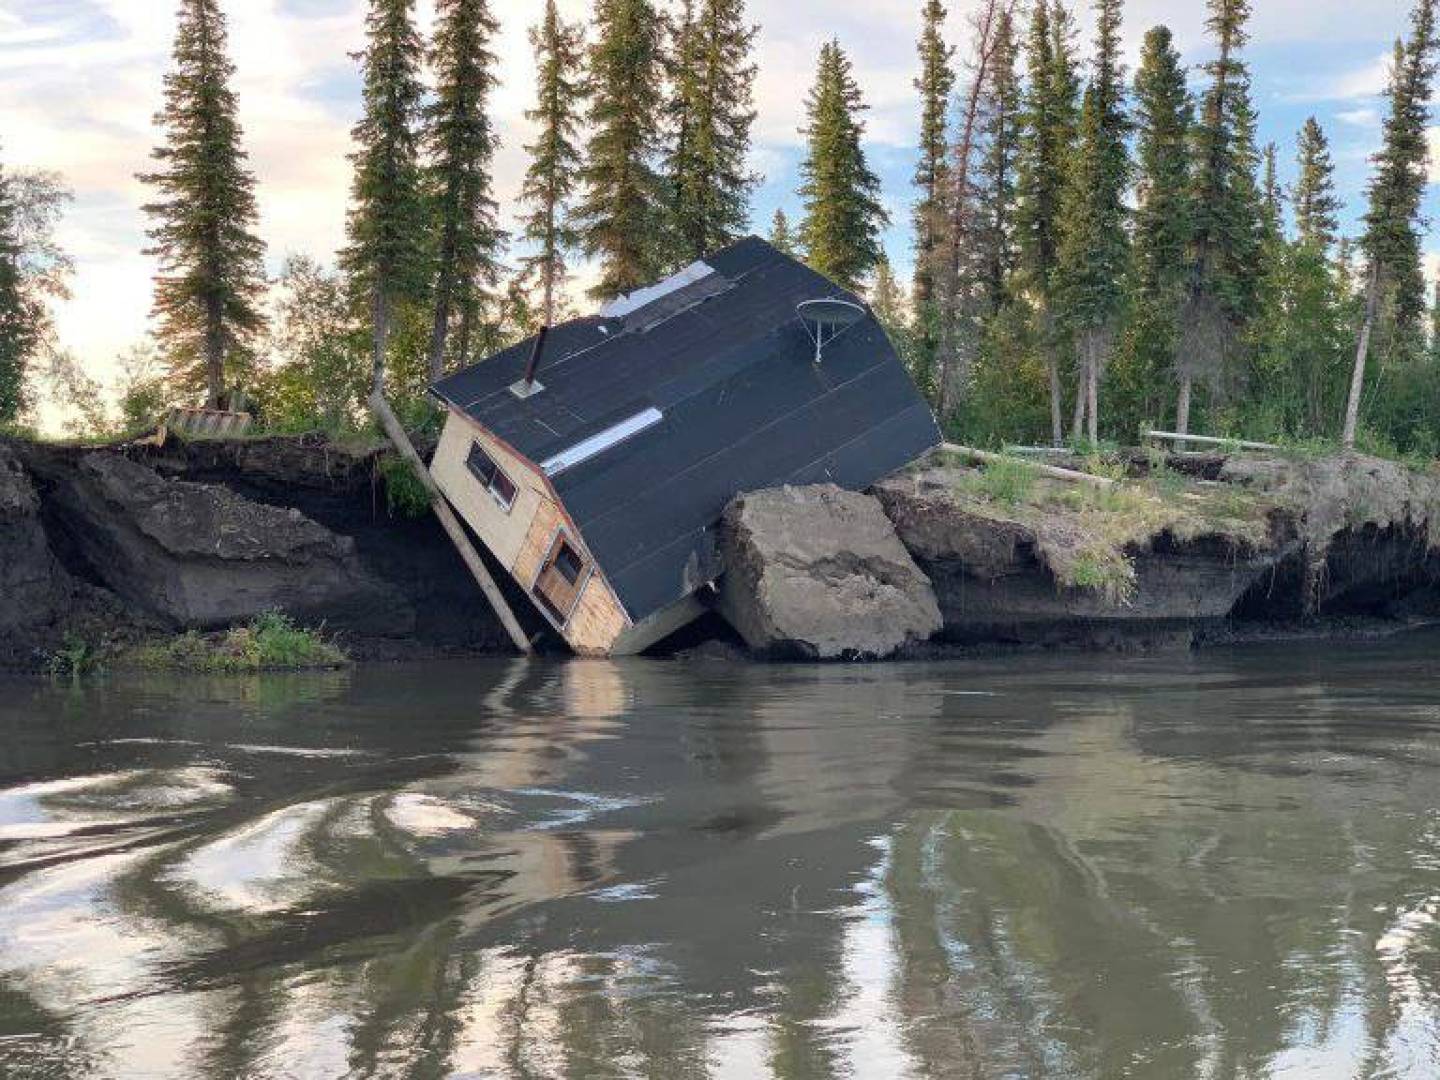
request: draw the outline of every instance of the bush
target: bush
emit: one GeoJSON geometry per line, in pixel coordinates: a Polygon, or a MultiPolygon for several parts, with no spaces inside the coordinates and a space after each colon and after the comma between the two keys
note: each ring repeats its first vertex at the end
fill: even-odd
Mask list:
{"type": "Polygon", "coordinates": [[[408,462],[396,453],[387,453],[378,460],[377,469],[384,483],[388,510],[392,515],[404,518],[421,518],[429,512],[432,504],[429,490],[408,462]]]}

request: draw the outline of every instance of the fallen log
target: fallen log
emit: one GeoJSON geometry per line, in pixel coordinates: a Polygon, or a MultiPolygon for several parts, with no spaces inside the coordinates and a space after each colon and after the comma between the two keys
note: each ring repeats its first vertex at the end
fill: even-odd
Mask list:
{"type": "Polygon", "coordinates": [[[1009,463],[1019,463],[1041,475],[1069,482],[1082,482],[1105,488],[1116,486],[1114,480],[1077,471],[1039,463],[1015,456],[1003,455],[950,443],[946,443],[942,445],[945,450],[984,464],[1009,463]]]}

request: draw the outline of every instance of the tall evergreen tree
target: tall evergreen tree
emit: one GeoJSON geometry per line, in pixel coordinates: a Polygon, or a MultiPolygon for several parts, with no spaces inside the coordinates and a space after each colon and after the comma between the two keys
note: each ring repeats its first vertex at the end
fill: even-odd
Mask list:
{"type": "Polygon", "coordinates": [[[583,27],[566,24],[559,16],[555,0],[547,0],[542,21],[530,31],[537,73],[537,105],[525,115],[538,127],[536,141],[526,146],[530,161],[519,199],[530,209],[522,220],[523,236],[534,246],[534,253],[522,259],[522,277],[539,280],[541,318],[546,326],[555,324],[567,276],[566,254],[578,244],[579,236],[568,220],[568,204],[574,192],[581,161],[577,141],[583,97],[583,27]]]}
{"type": "Polygon", "coordinates": [[[1121,0],[1096,0],[1097,27],[1093,73],[1083,101],[1078,146],[1072,160],[1062,204],[1059,274],[1065,319],[1076,338],[1079,378],[1074,433],[1079,438],[1083,420],[1091,442],[1098,441],[1098,387],[1106,355],[1115,336],[1115,327],[1123,297],[1123,281],[1128,255],[1125,196],[1130,169],[1126,138],[1130,126],[1125,103],[1124,71],[1120,54],[1121,0]]]}
{"type": "Polygon", "coordinates": [[[1317,120],[1312,115],[1304,124],[1298,140],[1298,177],[1291,194],[1297,233],[1301,242],[1312,244],[1322,253],[1329,254],[1338,237],[1340,203],[1334,191],[1334,167],[1327,139],[1317,120]]]}
{"type": "Polygon", "coordinates": [[[1176,422],[1178,432],[1189,431],[1193,383],[1198,374],[1217,380],[1243,324],[1253,311],[1260,270],[1260,227],[1258,189],[1255,182],[1254,117],[1249,100],[1249,72],[1240,54],[1247,40],[1250,0],[1208,0],[1207,28],[1217,43],[1217,57],[1204,67],[1210,81],[1203,96],[1195,128],[1192,181],[1194,221],[1191,279],[1183,321],[1176,422]]]}
{"type": "Polygon", "coordinates": [[[600,277],[591,295],[603,299],[630,292],[661,276],[667,249],[664,236],[663,181],[655,166],[660,147],[662,100],[660,17],[651,0],[598,0],[595,14],[596,38],[590,53],[590,137],[581,174],[585,190],[575,213],[585,253],[600,260],[600,277]]]}
{"type": "Polygon", "coordinates": [[[1189,187],[1189,141],[1193,110],[1182,61],[1169,29],[1160,25],[1146,35],[1135,82],[1135,106],[1138,131],[1134,258],[1135,309],[1131,345],[1148,385],[1154,374],[1169,373],[1174,364],[1179,330],[1178,322],[1187,278],[1193,216],[1189,187]]]}
{"type": "MultiPolygon", "coordinates": [[[[56,348],[54,322],[47,300],[70,300],[69,278],[75,266],[55,238],[55,229],[73,195],[57,174],[44,172],[7,172],[0,167],[0,429],[21,421],[32,402],[31,387],[41,379],[52,384],[52,399],[58,375],[68,375],[75,365],[56,348]]],[[[63,405],[91,411],[67,393],[63,405]]],[[[93,382],[76,373],[74,381],[93,386],[93,382]]],[[[98,406],[98,389],[88,404],[98,406]]]]}
{"type": "Polygon", "coordinates": [[[984,234],[986,223],[981,179],[986,146],[984,132],[989,96],[993,86],[993,68],[1000,49],[1002,22],[1014,6],[1010,0],[985,0],[971,15],[972,31],[970,53],[966,61],[968,79],[962,93],[952,138],[951,163],[945,174],[947,193],[942,255],[936,274],[938,333],[934,379],[936,411],[947,422],[961,393],[967,391],[985,330],[984,234]]]}
{"type": "Polygon", "coordinates": [[[467,359],[471,327],[478,304],[477,291],[494,287],[498,276],[497,258],[503,235],[497,223],[497,205],[491,195],[491,166],[498,139],[487,112],[488,98],[496,82],[490,42],[499,27],[486,0],[436,0],[437,23],[430,57],[436,80],[436,98],[427,112],[427,139],[433,164],[429,179],[436,216],[437,270],[428,372],[432,381],[442,376],[453,308],[461,312],[460,362],[467,359]]]}
{"type": "Polygon", "coordinates": [[[1037,0],[1033,8],[1026,46],[1027,79],[1017,181],[1016,228],[1021,268],[1026,286],[1037,308],[1037,319],[1049,377],[1052,437],[1056,446],[1063,440],[1058,345],[1055,323],[1055,275],[1058,264],[1059,220],[1066,166],[1073,149],[1077,117],[1078,76],[1074,67],[1071,18],[1058,0],[1037,0]]]}
{"type": "Polygon", "coordinates": [[[1278,150],[1276,144],[1272,142],[1265,145],[1263,153],[1264,176],[1261,189],[1262,207],[1262,232],[1267,242],[1272,242],[1283,235],[1284,196],[1278,178],[1278,150]]]}
{"type": "Polygon", "coordinates": [[[783,209],[777,208],[773,215],[769,241],[772,245],[784,254],[794,257],[798,254],[797,244],[788,218],[783,209]]]}
{"type": "Polygon", "coordinates": [[[217,0],[180,0],[171,69],[164,79],[164,106],[155,121],[165,132],[165,143],[151,153],[157,169],[139,178],[157,191],[157,199],[143,207],[153,222],[148,232],[153,245],[145,252],[159,259],[153,311],[160,321],[159,338],[169,355],[174,375],[189,389],[203,389],[208,406],[218,407],[228,381],[236,379],[264,322],[260,304],[264,287],[263,246],[255,231],[258,220],[253,174],[248,170],[231,78],[235,69],[227,54],[227,22],[217,0]]]}
{"type": "Polygon", "coordinates": [[[751,130],[756,114],[753,104],[753,85],[757,70],[751,56],[758,27],[746,23],[744,0],[685,0],[676,39],[672,97],[669,107],[674,136],[666,167],[671,213],[670,229],[680,262],[697,259],[734,241],[743,232],[749,216],[748,203],[756,181],[747,164],[751,130]]]}
{"type": "Polygon", "coordinates": [[[935,271],[945,214],[945,174],[948,149],[947,119],[954,79],[952,64],[953,48],[946,44],[943,32],[947,12],[941,0],[924,0],[922,32],[918,43],[921,71],[913,85],[921,97],[920,154],[913,180],[919,192],[913,215],[915,239],[914,301],[922,325],[926,320],[919,310],[928,308],[935,300],[935,271]]]}
{"type": "Polygon", "coordinates": [[[1006,303],[1010,279],[1017,263],[1015,218],[1018,163],[1023,122],[1021,85],[1017,66],[1019,51],[1010,10],[1002,10],[997,24],[995,50],[987,75],[988,83],[984,96],[984,116],[981,133],[985,151],[978,170],[979,198],[982,221],[980,232],[983,264],[980,271],[983,279],[987,314],[992,314],[1006,303]]]}
{"type": "Polygon", "coordinates": [[[800,229],[800,240],[810,266],[848,288],[855,290],[881,257],[879,232],[889,219],[879,201],[880,181],[868,166],[862,143],[864,127],[859,115],[866,110],[849,61],[835,39],[822,45],[815,84],[807,97],[807,153],[801,167],[803,181],[800,191],[806,211],[800,229]]]}
{"type": "Polygon", "coordinates": [[[1436,0],[1416,0],[1409,39],[1396,44],[1388,94],[1390,107],[1371,185],[1362,246],[1368,263],[1366,312],[1360,335],[1342,434],[1343,445],[1350,449],[1355,443],[1368,354],[1383,298],[1389,300],[1391,331],[1402,349],[1417,338],[1426,303],[1418,225],[1427,176],[1427,130],[1430,113],[1430,98],[1436,73],[1436,0]]]}
{"type": "Polygon", "coordinates": [[[348,245],[340,257],[357,295],[368,300],[372,323],[372,389],[384,393],[386,357],[396,304],[424,298],[430,273],[429,213],[422,191],[422,173],[418,160],[419,124],[423,91],[419,76],[424,50],[412,20],[413,0],[372,0],[367,19],[367,47],[362,59],[364,112],[353,131],[355,169],[348,222],[348,245]]]}

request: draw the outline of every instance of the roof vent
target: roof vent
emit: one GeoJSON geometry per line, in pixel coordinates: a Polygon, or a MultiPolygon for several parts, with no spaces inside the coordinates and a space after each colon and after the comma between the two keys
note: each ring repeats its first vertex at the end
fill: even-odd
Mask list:
{"type": "Polygon", "coordinates": [[[523,400],[533,396],[544,390],[544,386],[536,380],[536,373],[550,328],[547,324],[541,328],[536,338],[523,377],[509,387],[511,393],[516,397],[523,400]]]}
{"type": "Polygon", "coordinates": [[[865,318],[867,312],[863,306],[840,298],[823,298],[803,301],[797,305],[797,312],[807,333],[815,345],[814,363],[821,364],[824,349],[848,329],[865,318]]]}

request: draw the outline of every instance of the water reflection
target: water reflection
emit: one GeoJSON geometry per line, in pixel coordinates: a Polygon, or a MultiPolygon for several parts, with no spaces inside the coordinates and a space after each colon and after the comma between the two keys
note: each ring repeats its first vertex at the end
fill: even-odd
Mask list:
{"type": "Polygon", "coordinates": [[[255,680],[122,680],[65,690],[15,682],[0,699],[0,1075],[26,1076],[939,1077],[1429,1077],[1440,1074],[1440,685],[1431,662],[1435,638],[1373,646],[1144,659],[1031,658],[892,668],[754,668],[638,662],[456,664],[255,680]]]}

